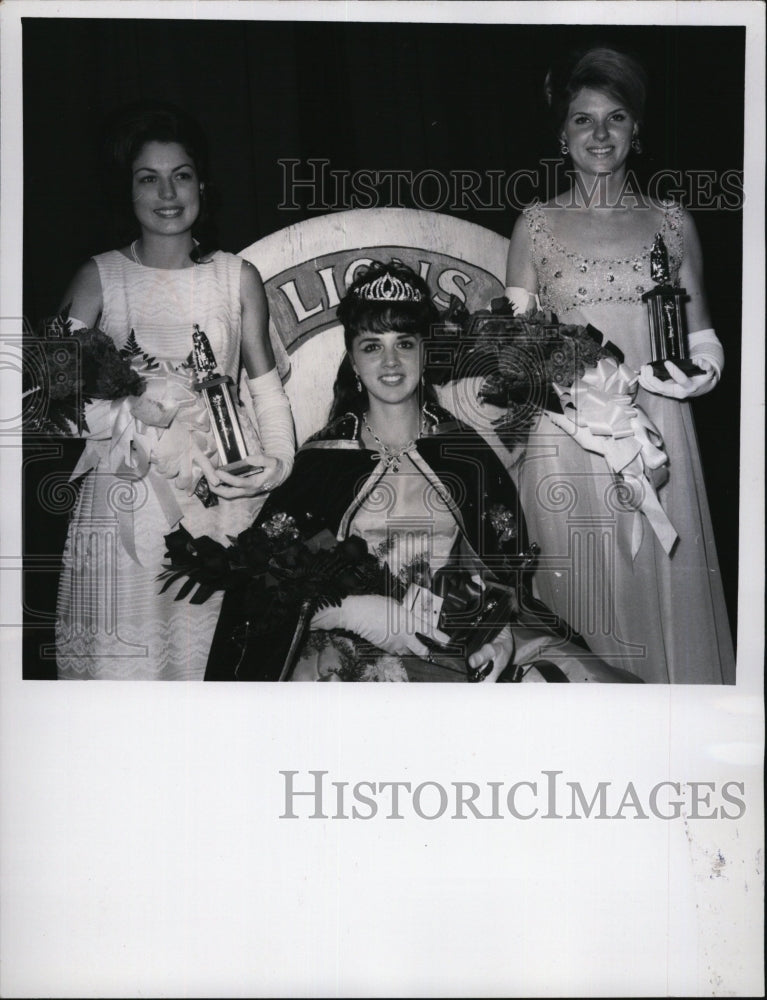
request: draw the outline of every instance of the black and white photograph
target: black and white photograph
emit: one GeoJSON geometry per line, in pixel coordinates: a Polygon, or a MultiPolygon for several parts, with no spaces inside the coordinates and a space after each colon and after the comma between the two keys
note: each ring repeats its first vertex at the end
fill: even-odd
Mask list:
{"type": "Polygon", "coordinates": [[[10,3],[2,7],[2,435],[2,840],[2,994],[9,996],[451,996],[762,995],[763,759],[764,8],[758,3],[360,3],[10,3]]]}

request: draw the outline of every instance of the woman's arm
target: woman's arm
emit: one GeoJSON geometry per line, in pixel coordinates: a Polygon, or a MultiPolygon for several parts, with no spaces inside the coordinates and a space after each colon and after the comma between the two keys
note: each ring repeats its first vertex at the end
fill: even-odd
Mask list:
{"type": "Polygon", "coordinates": [[[519,313],[527,310],[531,297],[537,296],[538,280],[532,258],[532,249],[527,222],[524,215],[519,215],[511,237],[507,261],[506,278],[506,296],[514,305],[519,313]]]}
{"type": "Polygon", "coordinates": [[[685,306],[688,332],[688,353],[703,372],[699,375],[687,376],[671,362],[666,363],[670,378],[665,380],[657,379],[649,366],[643,366],[640,372],[640,383],[647,391],[677,399],[686,399],[705,394],[715,387],[722,372],[724,361],[723,348],[712,327],[703,280],[703,256],[696,226],[691,215],[684,210],[683,214],[684,232],[684,255],[679,274],[679,283],[688,296],[685,306]]]}
{"type": "Polygon", "coordinates": [[[242,330],[242,358],[248,376],[252,379],[265,374],[275,367],[275,363],[268,332],[269,317],[267,300],[262,280],[258,271],[251,263],[242,260],[240,295],[242,330]]]}
{"type": "Polygon", "coordinates": [[[703,256],[700,241],[694,221],[689,212],[683,211],[684,227],[684,255],[679,275],[679,282],[689,297],[686,303],[687,326],[690,331],[702,330],[711,327],[711,322],[703,280],[703,256]]]}
{"type": "Polygon", "coordinates": [[[69,306],[69,317],[79,321],[89,327],[95,327],[103,309],[103,295],[97,265],[95,261],[91,259],[78,270],[67,289],[60,305],[60,311],[69,306]]]}
{"type": "Polygon", "coordinates": [[[286,479],[292,468],[295,449],[295,440],[291,409],[276,368],[268,331],[269,319],[267,298],[259,272],[252,264],[242,261],[240,296],[242,324],[242,359],[249,378],[248,384],[252,397],[262,452],[247,456],[247,460],[261,472],[245,477],[234,476],[205,466],[204,471],[212,492],[228,499],[254,496],[274,488],[286,479]]]}

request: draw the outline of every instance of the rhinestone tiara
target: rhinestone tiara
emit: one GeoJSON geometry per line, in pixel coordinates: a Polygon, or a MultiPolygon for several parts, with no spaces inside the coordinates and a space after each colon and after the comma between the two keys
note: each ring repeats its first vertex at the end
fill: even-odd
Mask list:
{"type": "Polygon", "coordinates": [[[354,293],[359,298],[371,301],[391,301],[420,302],[423,298],[422,291],[403,281],[395,275],[384,274],[358,287],[354,293]]]}

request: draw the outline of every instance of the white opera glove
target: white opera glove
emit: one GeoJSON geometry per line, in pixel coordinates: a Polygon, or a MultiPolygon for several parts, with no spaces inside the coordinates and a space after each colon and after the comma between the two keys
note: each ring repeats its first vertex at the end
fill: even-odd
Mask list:
{"type": "Polygon", "coordinates": [[[479,673],[477,680],[485,682],[495,682],[511,660],[515,645],[510,626],[505,626],[492,642],[486,643],[468,658],[468,666],[479,673]]]}
{"type": "Polygon", "coordinates": [[[641,366],[639,374],[639,382],[646,391],[671,398],[684,400],[704,395],[715,387],[720,378],[724,362],[723,348],[713,329],[692,332],[688,337],[688,350],[691,360],[704,371],[702,375],[687,376],[671,361],[665,361],[665,366],[671,378],[663,380],[654,375],[650,365],[641,366]]]}
{"type": "Polygon", "coordinates": [[[679,400],[685,400],[705,394],[715,387],[718,381],[718,374],[715,368],[706,358],[696,357],[694,362],[703,370],[703,374],[688,376],[670,361],[665,361],[665,366],[670,376],[668,380],[663,380],[654,375],[650,365],[645,365],[640,368],[639,375],[639,383],[646,391],[659,395],[679,400]]]}
{"type": "Polygon", "coordinates": [[[295,451],[295,437],[292,414],[289,402],[276,368],[265,374],[246,380],[251,395],[257,424],[257,429],[263,454],[277,460],[277,466],[270,471],[268,488],[273,489],[284,481],[292,470],[295,451]]]}
{"type": "Polygon", "coordinates": [[[695,363],[702,367],[701,361],[708,361],[715,370],[718,382],[724,366],[724,352],[723,347],[713,328],[691,332],[687,338],[688,354],[695,363]]]}
{"type": "Polygon", "coordinates": [[[519,286],[507,286],[504,291],[504,295],[513,306],[516,314],[524,314],[530,311],[539,311],[541,307],[538,295],[519,286]]]}
{"type": "Polygon", "coordinates": [[[325,608],[317,612],[311,622],[311,628],[324,630],[339,629],[353,632],[361,638],[390,654],[402,656],[412,655],[427,658],[430,650],[415,634],[419,633],[444,645],[449,642],[449,637],[431,623],[414,614],[392,599],[378,595],[359,595],[345,598],[339,606],[325,608]]]}

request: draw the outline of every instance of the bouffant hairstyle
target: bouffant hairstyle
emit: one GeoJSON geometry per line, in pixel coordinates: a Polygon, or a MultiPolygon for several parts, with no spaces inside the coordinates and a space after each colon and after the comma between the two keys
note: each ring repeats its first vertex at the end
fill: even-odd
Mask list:
{"type": "Polygon", "coordinates": [[[572,55],[550,69],[545,79],[544,92],[551,112],[554,131],[558,136],[561,132],[572,100],[584,87],[609,94],[628,110],[638,124],[643,123],[647,91],[647,78],[643,67],[634,56],[608,47],[597,47],[572,55]]]}
{"type": "Polygon", "coordinates": [[[193,164],[201,185],[199,215],[192,232],[199,244],[191,256],[197,260],[209,253],[215,243],[210,214],[209,165],[207,141],[198,123],[187,113],[170,104],[144,101],[120,109],[106,124],[105,154],[110,172],[110,193],[121,230],[124,234],[136,233],[137,226],[132,207],[131,194],[133,164],[145,145],[150,142],[177,143],[183,148],[193,164]]]}

